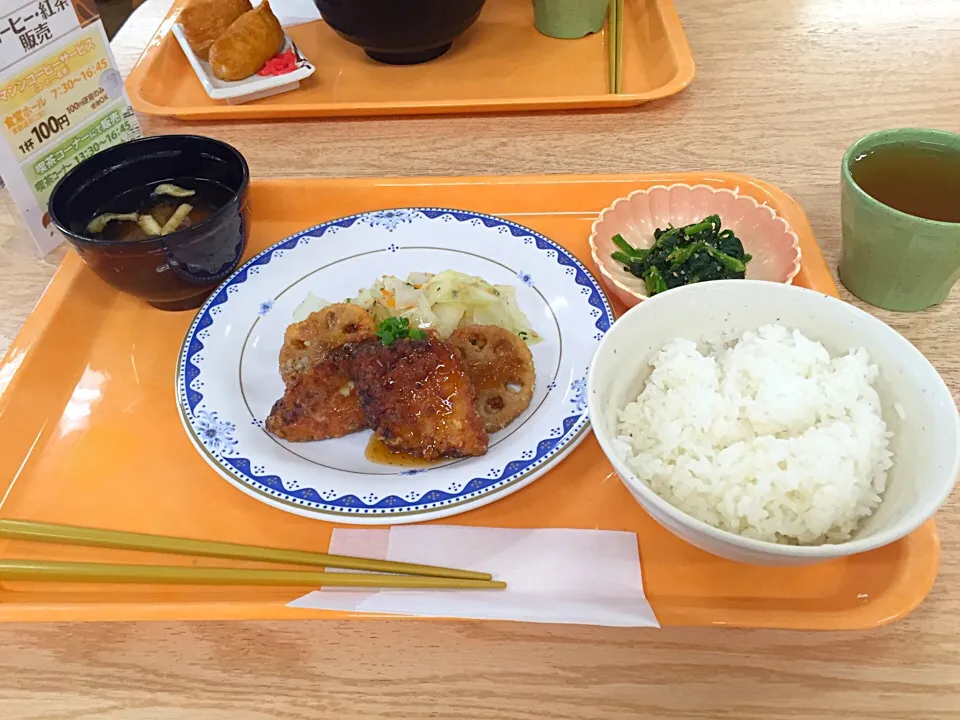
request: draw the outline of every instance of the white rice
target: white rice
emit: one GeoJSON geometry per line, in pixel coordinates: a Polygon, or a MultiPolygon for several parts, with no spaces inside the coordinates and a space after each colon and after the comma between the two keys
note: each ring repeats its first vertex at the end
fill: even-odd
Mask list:
{"type": "Polygon", "coordinates": [[[882,418],[879,398],[873,384],[879,372],[863,347],[833,359],[822,345],[778,324],[747,332],[732,345],[698,349],[696,342],[681,339],[670,342],[651,360],[652,372],[640,396],[619,412],[618,436],[628,447],[626,464],[658,494],[682,511],[713,526],[751,538],[789,544],[815,544],[847,540],[880,503],[892,457],[887,448],[890,435],[882,418]]]}

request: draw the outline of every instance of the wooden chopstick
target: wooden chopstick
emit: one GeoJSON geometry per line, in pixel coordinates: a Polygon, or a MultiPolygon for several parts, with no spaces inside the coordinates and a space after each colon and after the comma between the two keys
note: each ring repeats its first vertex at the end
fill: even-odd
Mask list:
{"type": "Polygon", "coordinates": [[[615,38],[616,55],[615,62],[615,88],[614,92],[618,94],[622,92],[622,72],[623,38],[624,6],[624,0],[614,0],[616,8],[615,21],[616,19],[615,38]]]}
{"type": "Polygon", "coordinates": [[[619,46],[617,29],[618,27],[617,17],[618,5],[618,0],[609,0],[608,21],[609,70],[610,93],[614,95],[617,91],[617,84],[618,46],[619,46]]]}
{"type": "Polygon", "coordinates": [[[359,587],[367,588],[440,589],[505,589],[505,582],[441,577],[431,577],[385,574],[337,573],[310,571],[225,568],[215,567],[130,565],[24,560],[0,560],[0,580],[83,583],[118,583],[257,586],[359,587]]]}
{"type": "Polygon", "coordinates": [[[233,543],[179,538],[130,532],[79,527],[28,521],[1,519],[0,524],[0,537],[21,540],[127,550],[305,565],[440,578],[455,578],[479,581],[491,581],[491,575],[486,573],[409,563],[369,559],[298,550],[264,547],[233,543]]]}

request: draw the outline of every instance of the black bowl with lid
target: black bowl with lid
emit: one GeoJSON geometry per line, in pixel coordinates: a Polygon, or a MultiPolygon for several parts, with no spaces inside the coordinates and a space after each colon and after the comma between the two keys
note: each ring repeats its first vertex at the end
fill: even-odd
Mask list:
{"type": "Polygon", "coordinates": [[[447,51],[455,39],[464,33],[479,17],[485,0],[314,0],[325,22],[339,35],[348,41],[363,48],[367,55],[380,62],[399,65],[420,63],[435,59],[447,51]]]}
{"type": "Polygon", "coordinates": [[[243,156],[232,146],[211,138],[187,135],[162,135],[135,140],[103,150],[77,165],[58,182],[50,197],[48,210],[52,222],[75,248],[86,264],[111,286],[142,299],[158,308],[173,310],[196,308],[240,263],[249,235],[248,202],[249,169],[243,156]],[[111,209],[118,196],[140,187],[146,188],[187,177],[218,190],[218,202],[207,218],[189,227],[163,236],[133,241],[119,241],[93,237],[86,229],[90,220],[111,209]]]}

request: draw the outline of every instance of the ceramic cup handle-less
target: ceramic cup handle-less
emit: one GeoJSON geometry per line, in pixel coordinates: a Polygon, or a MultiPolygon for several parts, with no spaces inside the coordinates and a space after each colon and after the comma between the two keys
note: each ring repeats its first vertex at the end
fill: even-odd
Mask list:
{"type": "Polygon", "coordinates": [[[960,156],[960,135],[942,131],[919,129],[901,129],[874,133],[857,141],[844,154],[841,173],[842,254],[838,274],[845,287],[861,300],[882,308],[895,311],[917,311],[943,302],[960,276],[960,223],[937,221],[907,214],[882,203],[859,188],[850,170],[857,158],[881,146],[894,145],[933,147],[960,156]]]}
{"type": "Polygon", "coordinates": [[[538,31],[547,36],[564,39],[576,39],[601,30],[607,13],[608,0],[533,0],[534,10],[534,23],[538,31]]]}

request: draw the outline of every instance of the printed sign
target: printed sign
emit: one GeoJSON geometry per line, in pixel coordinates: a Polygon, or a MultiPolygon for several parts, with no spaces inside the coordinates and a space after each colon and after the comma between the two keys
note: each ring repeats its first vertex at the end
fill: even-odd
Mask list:
{"type": "Polygon", "coordinates": [[[14,9],[0,11],[0,173],[24,218],[40,252],[46,253],[62,242],[62,236],[51,226],[46,203],[57,181],[80,162],[105,148],[139,137],[141,131],[124,89],[93,0],[31,0],[25,3],[9,0],[14,9]]]}

